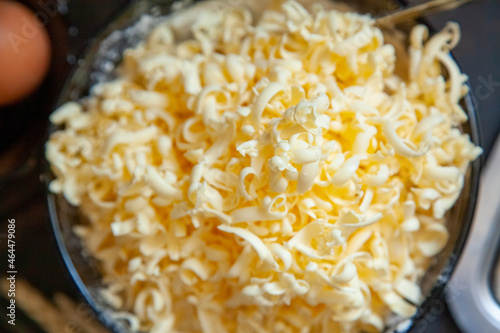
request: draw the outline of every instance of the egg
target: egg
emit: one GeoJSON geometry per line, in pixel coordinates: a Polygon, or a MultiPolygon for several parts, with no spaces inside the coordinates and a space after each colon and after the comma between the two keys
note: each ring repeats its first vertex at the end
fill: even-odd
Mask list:
{"type": "Polygon", "coordinates": [[[10,104],[19,100],[33,92],[41,83],[46,75],[50,66],[51,51],[49,36],[41,21],[39,21],[34,13],[26,7],[18,2],[6,1],[0,0],[0,106],[10,104]]]}

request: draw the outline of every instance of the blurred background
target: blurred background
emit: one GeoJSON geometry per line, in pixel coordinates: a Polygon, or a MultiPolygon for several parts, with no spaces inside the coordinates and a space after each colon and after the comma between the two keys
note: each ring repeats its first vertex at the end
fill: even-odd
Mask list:
{"type": "MultiPolygon", "coordinates": [[[[80,55],[88,43],[130,0],[31,0],[17,1],[33,12],[42,24],[36,27],[39,31],[27,31],[28,35],[39,33],[34,39],[40,43],[23,49],[25,40],[9,39],[5,29],[9,20],[13,21],[20,12],[10,12],[4,1],[0,0],[0,89],[0,93],[0,130],[0,254],[2,263],[0,274],[3,280],[6,271],[3,267],[7,254],[6,240],[7,220],[14,218],[16,222],[16,258],[17,278],[30,284],[34,288],[20,297],[33,297],[32,308],[16,311],[16,326],[7,325],[3,310],[0,319],[0,332],[43,332],[54,319],[48,310],[63,311],[64,305],[73,306],[76,310],[67,315],[73,320],[64,326],[70,332],[82,332],[87,330],[78,327],[78,322],[92,323],[92,315],[81,302],[61,259],[52,236],[46,204],[45,188],[40,177],[39,163],[46,133],[48,115],[54,110],[57,97],[68,75],[78,63],[80,55]],[[10,65],[5,58],[5,40],[19,46],[18,63],[22,57],[24,74],[13,75],[17,63],[10,65]],[[16,98],[13,90],[18,82],[22,86],[27,86],[24,96],[16,98]],[[40,316],[40,309],[48,309],[44,315],[40,316]]],[[[447,21],[457,21],[462,29],[462,41],[453,52],[463,71],[469,76],[473,97],[479,111],[479,120],[484,151],[483,159],[486,161],[500,130],[500,0],[474,0],[469,4],[450,12],[432,15],[426,19],[437,29],[441,29],[447,21]]],[[[429,313],[424,332],[460,332],[443,299],[443,305],[429,313]]],[[[0,299],[0,308],[5,309],[8,303],[2,292],[0,299]]],[[[92,325],[90,331],[95,332],[100,328],[92,325]]],[[[414,5],[418,1],[408,1],[414,5]]],[[[24,24],[19,29],[26,29],[24,24]]]]}

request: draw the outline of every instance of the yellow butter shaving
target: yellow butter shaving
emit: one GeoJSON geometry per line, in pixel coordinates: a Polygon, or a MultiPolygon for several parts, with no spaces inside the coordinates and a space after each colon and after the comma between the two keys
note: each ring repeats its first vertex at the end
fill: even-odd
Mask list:
{"type": "Polygon", "coordinates": [[[415,26],[409,37],[408,80],[395,75],[396,54],[371,17],[321,8],[317,3],[310,11],[295,1],[286,1],[272,10],[265,10],[253,21],[250,9],[237,5],[215,7],[205,1],[185,11],[189,29],[182,25],[182,12],[159,24],[144,41],[124,53],[123,65],[116,80],[94,86],[85,101],[67,103],[54,112],[50,121],[64,127],[52,134],[45,152],[56,178],[49,189],[62,195],[88,217],[90,224],[76,229],[90,254],[99,259],[109,301],[117,308],[114,317],[129,323],[132,331],[169,332],[337,332],[382,331],[391,313],[410,318],[424,298],[418,285],[430,262],[447,244],[446,214],[460,195],[469,163],[482,152],[456,127],[467,118],[458,103],[466,91],[464,77],[448,53],[460,37],[456,23],[431,37],[425,26],[415,26]]]}

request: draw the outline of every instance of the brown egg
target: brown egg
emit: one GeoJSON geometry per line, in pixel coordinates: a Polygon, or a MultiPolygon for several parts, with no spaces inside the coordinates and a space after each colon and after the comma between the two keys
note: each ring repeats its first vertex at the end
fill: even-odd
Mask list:
{"type": "Polygon", "coordinates": [[[38,20],[34,13],[20,3],[0,0],[0,106],[12,103],[19,100],[28,95],[36,89],[44,78],[49,68],[51,55],[50,42],[48,34],[42,23],[38,20]]]}

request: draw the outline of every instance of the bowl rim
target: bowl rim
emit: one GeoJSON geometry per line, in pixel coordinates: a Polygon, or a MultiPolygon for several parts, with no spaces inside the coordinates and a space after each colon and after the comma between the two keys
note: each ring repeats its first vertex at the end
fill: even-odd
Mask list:
{"type": "MultiPolygon", "coordinates": [[[[484,160],[484,154],[469,164],[470,179],[469,196],[462,229],[459,233],[453,249],[440,270],[439,277],[433,285],[423,303],[418,307],[415,315],[408,319],[411,324],[400,329],[398,328],[399,322],[393,327],[386,327],[386,331],[401,332],[409,332],[416,331],[416,326],[424,320],[428,312],[432,309],[435,302],[442,299],[444,291],[464,249],[469,235],[477,203],[480,181],[480,175],[484,160]]],[[[46,146],[44,145],[42,157],[42,173],[44,177],[47,196],[47,202],[54,238],[62,258],[67,268],[83,302],[89,306],[95,317],[108,329],[116,333],[124,333],[124,328],[115,321],[109,315],[91,294],[89,289],[78,272],[64,240],[56,203],[58,195],[51,192],[49,188],[50,181],[54,178],[50,168],[50,164],[45,157],[46,146]]],[[[114,31],[125,29],[119,26],[119,21],[142,4],[148,2],[167,2],[171,5],[179,1],[173,0],[166,0],[146,1],[128,2],[99,29],[93,38],[89,39],[77,59],[85,59],[88,55],[97,50],[101,42],[105,39],[114,31]]],[[[478,107],[472,96],[470,80],[468,78],[465,84],[469,90],[462,100],[468,120],[462,124],[463,132],[469,134],[471,142],[481,147],[482,142],[480,126],[478,119],[478,107]]],[[[71,99],[72,84],[75,76],[84,66],[92,66],[86,63],[82,65],[77,61],[67,77],[54,105],[53,110],[71,99]]],[[[425,17],[414,21],[427,26],[432,34],[438,30],[425,17]]],[[[49,123],[45,143],[57,127],[49,123]]],[[[401,6],[409,5],[407,0],[391,0],[401,6]]],[[[455,60],[453,52],[449,54],[461,69],[459,62],[455,60]]],[[[151,9],[154,5],[149,4],[146,8],[151,9]]],[[[195,3],[207,0],[196,0],[195,3]]]]}

